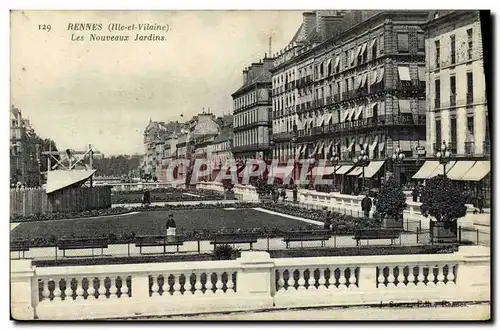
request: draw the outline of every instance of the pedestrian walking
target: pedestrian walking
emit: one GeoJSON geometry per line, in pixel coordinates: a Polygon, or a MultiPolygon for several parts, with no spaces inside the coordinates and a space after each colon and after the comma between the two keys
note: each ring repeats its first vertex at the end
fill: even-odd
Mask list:
{"type": "Polygon", "coordinates": [[[150,191],[147,189],[145,189],[143,195],[143,203],[141,204],[146,205],[150,205],[151,201],[150,203],[150,191]]]}
{"type": "Polygon", "coordinates": [[[293,199],[294,203],[296,203],[298,199],[298,192],[297,185],[294,185],[293,188],[293,199]]]}
{"type": "Polygon", "coordinates": [[[372,206],[372,201],[368,195],[365,195],[361,202],[361,207],[365,218],[369,218],[369,214],[371,210],[372,206]]]}
{"type": "Polygon", "coordinates": [[[173,217],[173,214],[169,214],[168,219],[166,223],[166,231],[167,241],[171,241],[175,239],[176,233],[176,225],[175,221],[173,217]]]}
{"type": "Polygon", "coordinates": [[[413,202],[417,202],[418,201],[419,191],[418,185],[415,185],[412,191],[412,196],[413,202]]]}
{"type": "Polygon", "coordinates": [[[327,211],[324,221],[324,229],[326,230],[330,230],[331,228],[331,224],[332,216],[331,211],[327,211]]]}

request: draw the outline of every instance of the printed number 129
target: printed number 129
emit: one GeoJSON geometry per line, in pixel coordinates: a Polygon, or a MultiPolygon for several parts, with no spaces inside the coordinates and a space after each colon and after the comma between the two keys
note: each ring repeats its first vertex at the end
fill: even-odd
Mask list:
{"type": "Polygon", "coordinates": [[[42,25],[38,25],[39,30],[46,30],[48,32],[52,31],[51,30],[51,25],[41,24],[42,25]]]}

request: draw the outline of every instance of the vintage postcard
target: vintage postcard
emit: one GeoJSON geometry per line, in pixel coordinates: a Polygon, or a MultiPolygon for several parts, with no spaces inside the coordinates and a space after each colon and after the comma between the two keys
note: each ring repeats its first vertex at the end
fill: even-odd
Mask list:
{"type": "Polygon", "coordinates": [[[10,307],[12,320],[483,320],[491,319],[491,145],[489,105],[491,98],[491,30],[489,10],[352,10],[348,9],[176,11],[152,10],[18,10],[10,11],[10,307]]]}

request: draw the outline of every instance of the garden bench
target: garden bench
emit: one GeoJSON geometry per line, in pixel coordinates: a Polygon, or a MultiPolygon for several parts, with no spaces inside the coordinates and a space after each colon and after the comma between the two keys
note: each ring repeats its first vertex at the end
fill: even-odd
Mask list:
{"type": "Polygon", "coordinates": [[[353,237],[356,241],[358,247],[361,240],[367,239],[367,245],[369,240],[386,239],[391,239],[391,245],[395,244],[395,240],[400,237],[401,233],[401,229],[363,229],[355,231],[355,236],[353,237]]]}
{"type": "Polygon", "coordinates": [[[289,248],[290,242],[301,242],[301,248],[303,248],[303,241],[321,241],[321,247],[325,247],[325,241],[329,240],[331,236],[331,232],[328,230],[314,230],[312,231],[302,231],[288,232],[284,234],[283,240],[286,244],[286,248],[289,248]]]}
{"type": "Polygon", "coordinates": [[[66,257],[65,253],[67,249],[68,250],[92,249],[92,257],[94,257],[94,249],[101,249],[101,256],[103,256],[103,249],[108,247],[107,239],[103,238],[70,238],[68,239],[62,239],[58,240],[57,244],[57,248],[63,251],[63,257],[66,257]]]}
{"type": "Polygon", "coordinates": [[[10,251],[13,252],[18,252],[18,258],[21,259],[21,251],[23,260],[25,257],[25,252],[30,250],[30,241],[28,240],[20,240],[18,241],[11,241],[10,246],[10,251]]]}
{"type": "Polygon", "coordinates": [[[139,247],[140,251],[140,254],[142,254],[142,248],[145,247],[159,247],[157,246],[163,247],[163,253],[166,254],[166,246],[176,246],[176,251],[179,252],[179,246],[182,246],[184,243],[184,239],[180,236],[140,236],[135,244],[136,247],[139,247]]]}
{"type": "Polygon", "coordinates": [[[241,234],[234,233],[236,234],[221,234],[215,235],[210,238],[210,244],[214,244],[215,249],[217,245],[234,244],[249,244],[251,251],[253,248],[253,244],[257,242],[257,235],[241,234]]]}

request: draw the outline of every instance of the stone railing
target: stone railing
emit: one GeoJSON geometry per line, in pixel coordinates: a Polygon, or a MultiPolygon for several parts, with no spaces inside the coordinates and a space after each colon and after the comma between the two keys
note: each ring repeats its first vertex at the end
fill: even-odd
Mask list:
{"type": "Polygon", "coordinates": [[[267,252],[242,252],[241,259],[226,261],[182,262],[93,266],[48,267],[36,268],[27,260],[11,261],[11,312],[15,319],[63,320],[155,316],[209,312],[224,312],[295,307],[366,305],[394,302],[407,303],[449,301],[489,301],[490,265],[490,248],[475,246],[465,246],[450,254],[295,258],[272,259],[267,252]]]}
{"type": "Polygon", "coordinates": [[[224,192],[223,184],[220,182],[200,182],[196,184],[196,188],[202,190],[208,190],[220,192],[224,192]]]}
{"type": "Polygon", "coordinates": [[[234,188],[233,189],[235,196],[238,200],[244,201],[246,202],[259,201],[259,196],[256,191],[255,187],[250,185],[246,185],[236,184],[234,188]]]}
{"type": "Polygon", "coordinates": [[[112,187],[112,191],[141,191],[144,189],[171,188],[169,187],[180,188],[185,188],[185,185],[173,185],[170,183],[107,183],[104,185],[112,187]]]}

